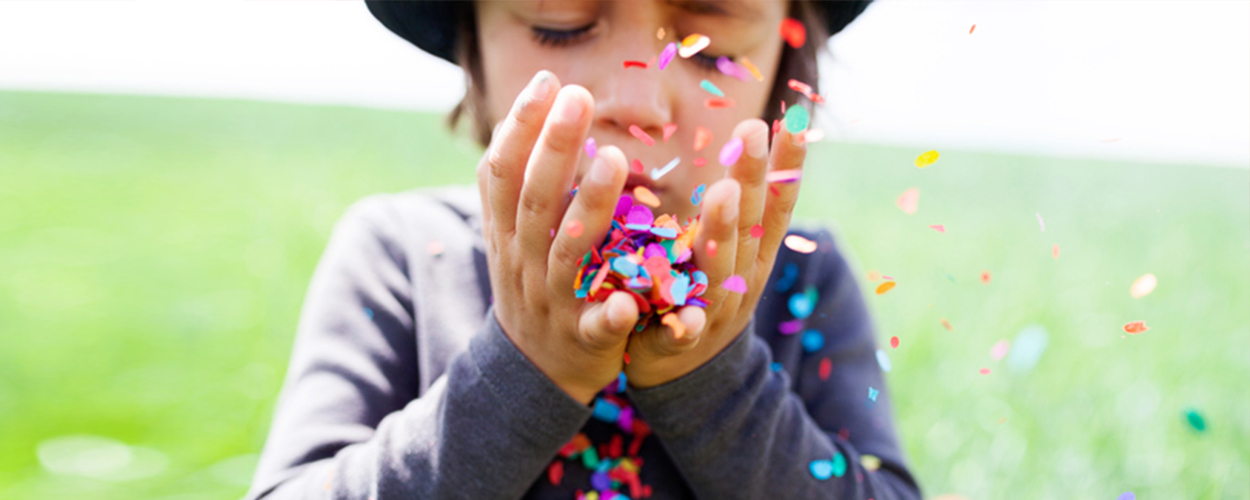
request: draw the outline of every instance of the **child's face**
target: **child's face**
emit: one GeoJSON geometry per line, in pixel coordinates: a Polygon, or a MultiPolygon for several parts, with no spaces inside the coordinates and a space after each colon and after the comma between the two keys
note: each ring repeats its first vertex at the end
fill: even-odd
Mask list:
{"type": "MultiPolygon", "coordinates": [[[[690,198],[699,184],[710,185],[726,175],[716,156],[738,122],[763,115],[779,61],[783,43],[777,28],[785,15],[787,2],[770,0],[518,0],[492,1],[478,1],[478,24],[487,110],[492,126],[507,115],[512,103],[536,72],[547,68],[564,84],[577,84],[589,89],[595,100],[595,113],[590,132],[599,145],[617,145],[630,160],[639,159],[645,168],[642,174],[631,171],[625,190],[644,184],[663,202],[657,212],[677,214],[681,221],[698,213],[690,198]],[[697,33],[711,38],[711,45],[690,59],[675,58],[663,71],[653,66],[644,69],[623,67],[624,60],[649,62],[669,43],[697,33]],[[715,59],[723,55],[740,62],[745,56],[759,69],[764,81],[741,81],[716,70],[715,59]],[[737,103],[731,108],[708,109],[703,102],[713,95],[699,86],[705,78],[737,103]],[[710,130],[714,140],[699,152],[693,150],[696,125],[710,130]],[[652,181],[649,174],[679,156],[682,164],[658,180],[652,181]],[[629,133],[630,125],[637,125],[657,140],[650,148],[629,133]],[[666,144],[662,138],[665,123],[677,124],[676,132],[666,144]],[[695,167],[694,159],[707,159],[704,167],[695,167]],[[657,39],[657,31],[663,27],[664,39],[657,39]]],[[[590,165],[584,155],[577,174],[578,181],[590,165]]]]}

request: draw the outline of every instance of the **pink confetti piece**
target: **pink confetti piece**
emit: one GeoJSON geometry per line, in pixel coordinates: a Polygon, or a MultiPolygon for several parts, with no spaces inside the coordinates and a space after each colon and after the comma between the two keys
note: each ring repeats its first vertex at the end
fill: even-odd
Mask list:
{"type": "Polygon", "coordinates": [[[898,337],[897,336],[893,336],[890,340],[891,347],[894,348],[898,348],[900,341],[898,337]]]}
{"type": "Polygon", "coordinates": [[[653,138],[646,132],[642,129],[636,125],[629,125],[629,131],[633,136],[641,141],[648,146],[654,146],[655,142],[653,138]]]}
{"type": "Polygon", "coordinates": [[[565,224],[565,230],[568,235],[573,238],[577,238],[581,236],[584,231],[584,227],[581,221],[574,218],[565,224]]]}
{"type": "Polygon", "coordinates": [[[783,241],[784,245],[797,253],[808,254],[813,253],[817,248],[817,243],[799,235],[792,234],[786,236],[783,241]]]}
{"type": "Polygon", "coordinates": [[[714,240],[708,240],[706,244],[706,250],[709,257],[714,258],[717,253],[718,243],[714,240]]]}
{"type": "Polygon", "coordinates": [[[639,159],[635,159],[631,161],[631,171],[635,173],[642,174],[645,170],[644,166],[639,159]]]}
{"type": "Polygon", "coordinates": [[[724,145],[719,155],[719,161],[724,167],[729,167],[736,163],[742,155],[744,144],[742,139],[738,137],[734,137],[724,145]]]}
{"type": "Polygon", "coordinates": [[[743,294],[747,293],[747,286],[744,278],[738,275],[732,275],[723,282],[722,287],[726,290],[732,292],[743,294]]]}
{"type": "Polygon", "coordinates": [[[799,92],[814,103],[821,104],[825,102],[825,98],[814,92],[811,86],[796,79],[790,79],[788,82],[788,87],[793,90],[799,92]]]}
{"type": "Polygon", "coordinates": [[[588,157],[593,159],[597,153],[597,147],[595,139],[592,137],[586,139],[586,141],[584,146],[585,152],[588,157]]]}
{"type": "Polygon", "coordinates": [[[988,368],[981,368],[978,372],[982,375],[987,375],[992,371],[988,368]]]}
{"type": "Polygon", "coordinates": [[[702,157],[698,157],[693,160],[693,163],[695,167],[702,167],[706,165],[706,159],[702,157]]]}
{"type": "Polygon", "coordinates": [[[990,284],[992,277],[991,273],[987,269],[980,274],[980,280],[982,283],[987,285],[990,284]]]}
{"type": "Polygon", "coordinates": [[[796,169],[789,169],[785,170],[774,170],[770,171],[765,174],[765,182],[770,184],[775,183],[791,183],[800,180],[802,176],[802,170],[796,169]]]}
{"type": "Polygon", "coordinates": [[[1060,252],[1060,248],[1058,244],[1054,244],[1052,248],[1052,258],[1056,260],[1059,258],[1060,252]]]}
{"type": "Polygon", "coordinates": [[[735,63],[726,56],[719,56],[716,61],[717,69],[724,74],[738,79],[745,82],[750,80],[751,76],[747,70],[735,63]]]}
{"type": "Polygon", "coordinates": [[[677,129],[677,125],[673,123],[667,123],[662,127],[663,135],[663,140],[666,144],[670,138],[675,132],[677,129]]]}
{"type": "Polygon", "coordinates": [[[795,319],[786,321],[779,323],[778,328],[779,332],[785,335],[791,335],[803,330],[804,324],[803,319],[799,319],[795,319]]]}
{"type": "Polygon", "coordinates": [[[945,233],[945,229],[944,225],[932,225],[928,226],[928,227],[937,231],[941,233],[945,233]]]}
{"type": "Polygon", "coordinates": [[[1001,339],[992,346],[990,353],[991,358],[997,361],[1001,360],[1009,353],[1010,343],[1007,339],[1001,339]]]}
{"type": "Polygon", "coordinates": [[[751,227],[749,233],[751,237],[756,239],[761,238],[764,234],[764,230],[763,225],[757,224],[751,227]]]}
{"type": "Polygon", "coordinates": [[[677,54],[678,50],[678,42],[671,42],[665,46],[665,47],[658,57],[657,66],[660,70],[665,69],[677,54]]]}
{"type": "Polygon", "coordinates": [[[1041,232],[1045,232],[1045,223],[1043,217],[1039,214],[1041,213],[1035,213],[1035,215],[1039,224],[1041,232]]]}
{"type": "Polygon", "coordinates": [[[895,203],[903,212],[909,215],[916,213],[918,209],[918,202],[920,193],[918,188],[914,187],[908,189],[898,196],[895,203]]]}

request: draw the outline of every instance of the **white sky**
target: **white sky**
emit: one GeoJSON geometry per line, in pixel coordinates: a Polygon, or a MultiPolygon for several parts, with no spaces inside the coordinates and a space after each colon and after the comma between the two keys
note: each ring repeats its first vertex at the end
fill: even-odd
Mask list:
{"type": "MultiPolygon", "coordinates": [[[[834,60],[826,62],[824,92],[830,99],[823,125],[831,137],[843,140],[914,146],[926,149],[969,149],[1250,167],[1250,1],[922,1],[880,0],[831,44],[834,60]]],[[[458,68],[422,53],[383,29],[358,1],[137,0],[72,2],[0,1],[0,88],[228,97],[445,111],[458,100],[464,88],[458,68]]]]}

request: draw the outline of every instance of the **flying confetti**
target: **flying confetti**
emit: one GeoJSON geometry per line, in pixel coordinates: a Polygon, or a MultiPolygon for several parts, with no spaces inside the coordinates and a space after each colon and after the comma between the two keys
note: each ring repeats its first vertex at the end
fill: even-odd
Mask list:
{"type": "Polygon", "coordinates": [[[908,189],[898,196],[895,203],[903,212],[909,215],[917,213],[918,208],[919,192],[919,188],[913,187],[908,189]]]}
{"type": "Polygon", "coordinates": [[[586,140],[584,148],[585,152],[588,157],[593,159],[597,153],[597,147],[595,139],[591,137],[586,140]]]}
{"type": "Polygon", "coordinates": [[[677,129],[677,125],[673,123],[665,123],[662,128],[663,140],[666,144],[670,138],[675,132],[677,129]]]}
{"type": "Polygon", "coordinates": [[[930,150],[920,155],[915,159],[914,163],[917,168],[924,168],[933,164],[939,159],[939,153],[935,150],[930,150]]]}
{"type": "Polygon", "coordinates": [[[798,48],[804,45],[806,40],[806,30],[804,25],[796,19],[792,18],[786,18],[780,23],[779,30],[782,37],[792,48],[798,48]]]}
{"type": "Polygon", "coordinates": [[[678,50],[678,55],[684,59],[688,59],[704,49],[710,45],[710,38],[704,35],[698,34],[692,34],[683,39],[678,50]]]}
{"type": "Polygon", "coordinates": [[[652,170],[650,176],[652,180],[658,180],[676,168],[680,163],[680,157],[676,157],[662,168],[652,170]]]}
{"type": "Polygon", "coordinates": [[[817,249],[817,243],[802,236],[794,234],[786,236],[783,241],[786,247],[796,252],[804,254],[809,254],[813,252],[817,249]]]}
{"type": "Polygon", "coordinates": [[[1142,333],[1150,329],[1145,325],[1144,321],[1135,321],[1126,324],[1123,326],[1123,330],[1128,333],[1134,335],[1142,333]]]}
{"type": "Polygon", "coordinates": [[[876,294],[880,295],[884,294],[892,289],[896,286],[896,282],[891,281],[884,282],[876,288],[876,294]]]}
{"type": "Polygon", "coordinates": [[[747,293],[748,289],[744,278],[738,275],[732,275],[722,283],[722,288],[728,291],[743,294],[747,293]]]}
{"type": "Polygon", "coordinates": [[[945,229],[944,225],[930,225],[928,227],[937,231],[941,233],[945,233],[945,229]]]}
{"type": "Polygon", "coordinates": [[[581,221],[576,219],[572,219],[565,224],[565,230],[568,235],[573,238],[579,238],[583,233],[584,227],[581,221]]]}
{"type": "Polygon", "coordinates": [[[655,142],[653,138],[644,130],[636,125],[630,125],[628,129],[631,135],[638,139],[648,146],[654,146],[655,142]]]}
{"type": "Polygon", "coordinates": [[[1001,339],[992,346],[990,353],[991,358],[997,361],[1001,360],[1008,355],[1010,347],[1010,342],[1005,339],[1001,339]]]}
{"type": "Polygon", "coordinates": [[[644,186],[636,186],[633,191],[634,199],[643,204],[654,208],[660,206],[661,203],[659,199],[651,190],[644,186]]]}
{"type": "Polygon", "coordinates": [[[1136,279],[1132,284],[1130,288],[1130,294],[1134,299],[1143,297],[1149,294],[1155,289],[1157,282],[1155,275],[1151,274],[1145,274],[1136,279]]]}

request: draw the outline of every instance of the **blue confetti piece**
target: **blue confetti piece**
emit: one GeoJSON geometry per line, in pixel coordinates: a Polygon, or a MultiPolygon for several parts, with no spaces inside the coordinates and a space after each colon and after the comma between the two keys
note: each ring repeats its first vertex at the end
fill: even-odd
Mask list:
{"type": "Polygon", "coordinates": [[[775,372],[779,372],[782,371],[783,367],[782,363],[778,362],[772,362],[770,366],[771,370],[775,372]]]}
{"type": "Polygon", "coordinates": [[[368,307],[364,307],[364,313],[368,319],[372,320],[374,316],[374,313],[372,309],[368,307]]]}
{"type": "Polygon", "coordinates": [[[809,469],[814,478],[822,481],[829,479],[833,474],[834,470],[833,463],[829,460],[822,460],[824,459],[812,461],[809,465],[809,469]]]}
{"type": "Polygon", "coordinates": [[[801,343],[804,351],[810,353],[818,351],[824,346],[825,340],[824,335],[819,330],[813,329],[809,329],[802,334],[801,343]]]}
{"type": "Polygon", "coordinates": [[[670,286],[670,294],[673,299],[674,306],[684,306],[686,303],[686,294],[689,289],[689,278],[684,275],[679,275],[674,278],[670,286]]]}
{"type": "Polygon", "coordinates": [[[718,97],[724,97],[725,95],[723,91],[722,91],[711,82],[705,79],[700,82],[700,86],[705,90],[710,93],[718,97]]]}
{"type": "Polygon", "coordinates": [[[799,293],[791,296],[788,303],[790,312],[798,319],[804,319],[810,316],[814,307],[814,301],[812,301],[810,295],[806,293],[799,293]]]}
{"type": "Polygon", "coordinates": [[[798,276],[798,265],[792,262],[786,264],[783,271],[783,276],[777,280],[776,287],[776,291],[779,293],[784,293],[793,287],[797,280],[798,276]]]}
{"type": "Polygon", "coordinates": [[[1011,346],[1006,362],[1009,368],[1017,372],[1028,372],[1035,366],[1046,349],[1048,341],[1048,334],[1046,329],[1039,325],[1028,325],[1018,333],[1011,346]]]}
{"type": "Polygon", "coordinates": [[[868,389],[868,399],[876,403],[879,391],[871,386],[868,389]]]}
{"type": "Polygon", "coordinates": [[[620,408],[610,401],[603,398],[596,398],[592,416],[599,420],[610,423],[615,423],[620,413],[620,408]]]}
{"type": "Polygon", "coordinates": [[[891,362],[884,350],[877,349],[876,353],[876,357],[879,364],[881,368],[884,372],[890,372],[892,368],[891,362]]]}
{"type": "Polygon", "coordinates": [[[1117,497],[1117,500],[1135,500],[1136,498],[1135,494],[1130,491],[1126,491],[1117,497]]]}
{"type": "Polygon", "coordinates": [[[627,378],[626,373],[622,372],[618,374],[618,385],[617,392],[621,393],[625,392],[627,383],[627,378]]]}

